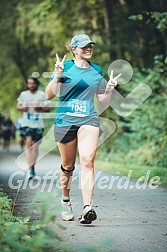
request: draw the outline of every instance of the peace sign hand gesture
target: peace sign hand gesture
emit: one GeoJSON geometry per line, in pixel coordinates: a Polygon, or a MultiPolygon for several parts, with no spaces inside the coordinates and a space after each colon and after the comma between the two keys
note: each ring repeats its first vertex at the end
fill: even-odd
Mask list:
{"type": "Polygon", "coordinates": [[[64,70],[64,63],[66,56],[65,54],[63,58],[61,62],[57,53],[56,54],[56,61],[57,59],[55,66],[56,73],[56,77],[61,78],[62,75],[64,70]]]}
{"type": "Polygon", "coordinates": [[[106,86],[106,91],[105,89],[106,93],[111,92],[112,92],[112,91],[117,85],[117,81],[116,80],[123,74],[118,74],[114,79],[113,76],[113,71],[112,69],[110,76],[110,78],[106,86]]]}

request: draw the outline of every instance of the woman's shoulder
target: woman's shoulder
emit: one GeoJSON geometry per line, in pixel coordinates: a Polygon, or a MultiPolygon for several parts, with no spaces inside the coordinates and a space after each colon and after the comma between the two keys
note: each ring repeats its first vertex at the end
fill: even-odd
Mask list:
{"type": "Polygon", "coordinates": [[[102,71],[100,66],[94,63],[89,61],[89,63],[98,73],[102,75],[102,71]]]}
{"type": "Polygon", "coordinates": [[[64,71],[68,71],[74,64],[74,62],[71,58],[70,60],[66,60],[64,63],[64,71]]]}

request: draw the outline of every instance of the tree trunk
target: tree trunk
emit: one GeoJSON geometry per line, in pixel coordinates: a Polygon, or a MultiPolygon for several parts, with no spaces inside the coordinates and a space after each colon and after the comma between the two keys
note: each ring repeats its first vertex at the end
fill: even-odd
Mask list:
{"type": "Polygon", "coordinates": [[[26,82],[27,78],[26,69],[25,71],[23,59],[24,56],[22,51],[21,46],[19,42],[20,41],[16,41],[16,42],[15,46],[16,50],[12,55],[12,57],[18,68],[25,82],[26,82]]]}

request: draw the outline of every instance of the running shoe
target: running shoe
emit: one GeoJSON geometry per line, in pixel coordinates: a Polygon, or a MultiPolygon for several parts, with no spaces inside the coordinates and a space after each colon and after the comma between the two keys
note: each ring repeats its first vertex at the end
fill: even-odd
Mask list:
{"type": "Polygon", "coordinates": [[[29,180],[33,178],[34,176],[35,178],[35,170],[33,169],[31,170],[30,171],[29,176],[29,180]]]}
{"type": "Polygon", "coordinates": [[[71,201],[67,202],[65,202],[62,200],[61,199],[62,210],[61,215],[63,220],[66,221],[70,221],[74,219],[73,211],[72,210],[71,201]]]}
{"type": "Polygon", "coordinates": [[[91,224],[92,222],[93,221],[97,219],[97,215],[95,211],[94,212],[94,208],[93,210],[91,204],[90,206],[86,206],[83,211],[83,214],[81,215],[80,222],[82,224],[91,224]]]}

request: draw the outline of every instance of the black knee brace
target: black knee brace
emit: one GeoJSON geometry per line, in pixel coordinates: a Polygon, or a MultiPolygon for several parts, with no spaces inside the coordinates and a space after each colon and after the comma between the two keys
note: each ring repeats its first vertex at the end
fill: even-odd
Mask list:
{"type": "Polygon", "coordinates": [[[74,165],[73,169],[69,170],[64,169],[64,168],[61,164],[61,169],[65,174],[69,174],[74,171],[75,167],[74,165]]]}

